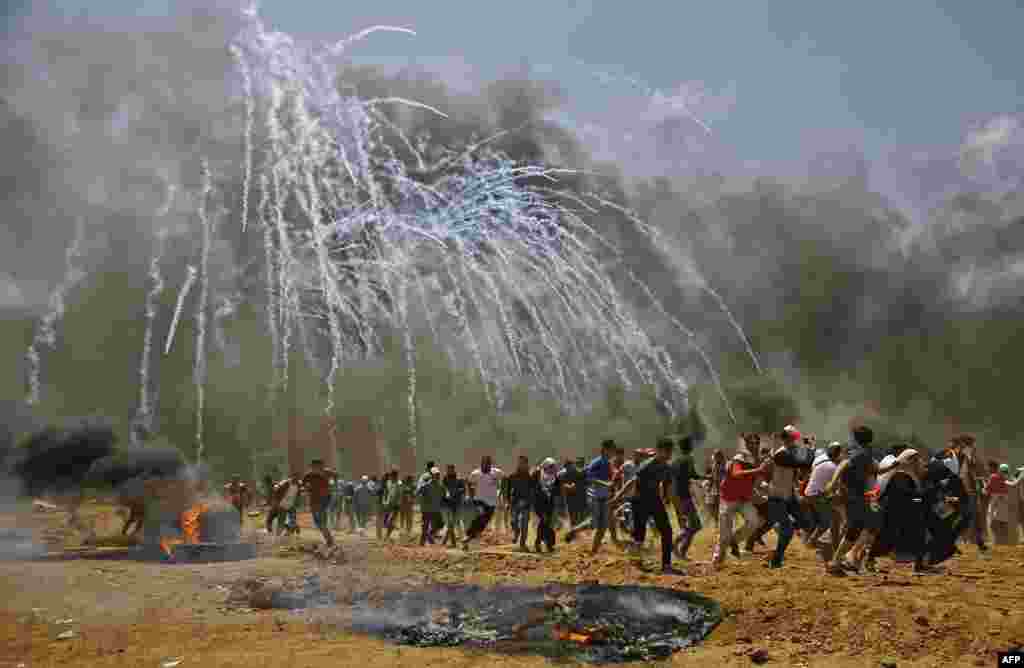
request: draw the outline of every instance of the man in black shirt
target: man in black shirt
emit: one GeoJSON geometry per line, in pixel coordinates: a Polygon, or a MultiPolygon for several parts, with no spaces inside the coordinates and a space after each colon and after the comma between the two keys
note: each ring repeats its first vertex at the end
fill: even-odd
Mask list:
{"type": "Polygon", "coordinates": [[[685,559],[693,538],[702,526],[690,488],[690,481],[706,479],[696,473],[692,452],[693,448],[693,436],[686,436],[679,441],[681,455],[673,464],[675,491],[673,498],[677,517],[683,530],[676,545],[676,553],[679,558],[685,559]]]}
{"type": "Polygon", "coordinates": [[[528,551],[526,544],[530,513],[533,506],[533,483],[529,467],[529,459],[525,456],[519,456],[516,471],[507,478],[508,502],[511,512],[511,521],[514,537],[514,542],[518,542],[520,551],[528,551]]]}
{"type": "Polygon", "coordinates": [[[870,506],[865,496],[869,479],[885,473],[896,466],[894,462],[882,468],[875,460],[872,447],[873,433],[869,427],[862,425],[853,430],[848,459],[839,466],[834,477],[844,488],[846,511],[846,533],[827,568],[828,574],[843,575],[846,570],[859,571],[870,547],[881,526],[881,514],[870,506]],[[846,553],[853,547],[855,561],[851,564],[845,560],[846,553]]]}
{"type": "Polygon", "coordinates": [[[668,575],[682,575],[672,567],[672,529],[663,500],[667,487],[672,481],[672,470],[668,463],[674,448],[673,441],[666,439],[660,439],[657,444],[655,456],[645,460],[636,468],[635,477],[618,492],[610,505],[614,509],[635,490],[636,494],[632,501],[635,522],[634,533],[635,546],[640,547],[645,543],[648,520],[653,519],[661,537],[662,573],[668,575]]]}
{"type": "Polygon", "coordinates": [[[565,467],[560,475],[560,479],[569,517],[569,527],[574,527],[580,524],[584,519],[586,500],[586,480],[585,475],[578,463],[572,460],[566,460],[565,467]]]}
{"type": "Polygon", "coordinates": [[[466,493],[466,482],[458,477],[455,466],[449,463],[443,482],[445,489],[445,495],[442,503],[443,507],[444,521],[446,529],[442,544],[446,546],[450,543],[454,549],[457,545],[456,527],[460,524],[461,511],[466,493]]]}

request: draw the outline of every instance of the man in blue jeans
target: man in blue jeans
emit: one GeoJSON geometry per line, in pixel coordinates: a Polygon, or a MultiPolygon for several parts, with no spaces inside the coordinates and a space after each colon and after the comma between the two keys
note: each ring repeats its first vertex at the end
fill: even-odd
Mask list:
{"type": "Polygon", "coordinates": [[[585,467],[584,471],[587,483],[587,496],[590,506],[590,517],[568,531],[565,538],[566,542],[571,542],[579,531],[592,527],[595,531],[593,538],[591,555],[596,555],[603,541],[604,535],[609,525],[609,501],[613,475],[611,458],[615,455],[616,445],[613,440],[605,440],[601,445],[601,454],[585,467]]]}
{"type": "Polygon", "coordinates": [[[778,537],[775,552],[769,563],[770,568],[782,567],[785,553],[794,533],[794,523],[798,528],[801,523],[801,511],[795,495],[795,485],[799,464],[795,459],[793,450],[800,436],[799,432],[786,430],[777,436],[780,444],[771,454],[772,461],[770,474],[768,499],[761,510],[767,520],[762,532],[775,527],[778,537]]]}

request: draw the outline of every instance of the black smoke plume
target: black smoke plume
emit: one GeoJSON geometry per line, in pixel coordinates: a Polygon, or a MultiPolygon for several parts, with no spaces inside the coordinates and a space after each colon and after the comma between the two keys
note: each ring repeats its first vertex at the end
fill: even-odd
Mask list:
{"type": "Polygon", "coordinates": [[[63,428],[51,427],[30,436],[23,446],[15,449],[8,465],[15,479],[21,483],[21,492],[26,495],[60,494],[73,493],[80,491],[94,463],[114,453],[117,439],[113,429],[107,424],[99,422],[84,422],[63,428]]]}

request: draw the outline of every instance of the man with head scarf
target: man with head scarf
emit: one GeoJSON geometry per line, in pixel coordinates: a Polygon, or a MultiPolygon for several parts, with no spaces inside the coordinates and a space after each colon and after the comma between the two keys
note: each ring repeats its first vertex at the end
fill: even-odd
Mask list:
{"type": "Polygon", "coordinates": [[[1008,478],[1011,469],[1006,463],[993,467],[997,470],[992,472],[985,484],[985,492],[990,498],[988,518],[994,545],[1009,545],[1010,510],[1009,497],[1010,489],[1008,478]]]}
{"type": "Polygon", "coordinates": [[[547,548],[549,553],[554,552],[556,539],[554,530],[556,502],[561,493],[561,481],[558,476],[558,466],[556,460],[552,458],[546,458],[532,474],[534,489],[533,497],[534,509],[538,519],[536,536],[534,543],[534,550],[540,554],[542,542],[547,548]]]}
{"type": "Polygon", "coordinates": [[[360,534],[365,534],[367,522],[374,503],[374,495],[375,491],[372,485],[369,476],[364,475],[354,487],[353,494],[353,506],[356,522],[356,526],[360,534]]]}

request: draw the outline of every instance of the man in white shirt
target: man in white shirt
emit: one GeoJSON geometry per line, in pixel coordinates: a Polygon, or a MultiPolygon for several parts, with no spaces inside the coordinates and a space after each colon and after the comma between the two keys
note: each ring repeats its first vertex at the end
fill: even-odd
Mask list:
{"type": "Polygon", "coordinates": [[[499,489],[504,473],[492,464],[491,456],[484,456],[481,461],[481,466],[470,474],[469,484],[479,513],[470,526],[462,543],[463,550],[468,550],[470,542],[478,537],[486,528],[494,514],[497,505],[499,489]]]}
{"type": "Polygon", "coordinates": [[[825,491],[828,485],[833,478],[842,454],[842,446],[837,440],[829,444],[824,454],[816,457],[804,494],[804,504],[807,509],[810,520],[810,530],[806,535],[806,544],[812,547],[825,531],[830,530],[832,512],[830,499],[826,496],[825,491]]]}

